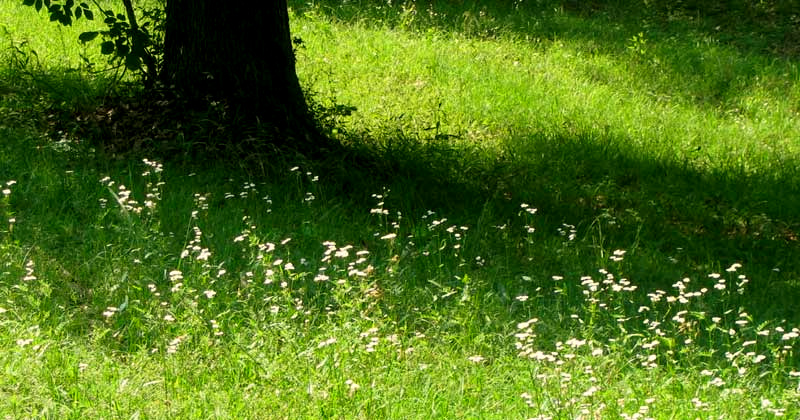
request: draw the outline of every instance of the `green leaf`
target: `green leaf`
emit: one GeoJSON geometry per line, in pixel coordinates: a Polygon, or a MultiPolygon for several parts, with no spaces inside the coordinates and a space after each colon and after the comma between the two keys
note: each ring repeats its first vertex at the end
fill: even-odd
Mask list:
{"type": "Polygon", "coordinates": [[[100,33],[96,31],[92,31],[90,32],[84,32],[79,35],[79,39],[82,43],[86,43],[91,41],[95,39],[99,34],[100,33]]]}
{"type": "Polygon", "coordinates": [[[106,41],[101,44],[101,53],[104,55],[108,55],[113,53],[115,48],[114,43],[111,41],[106,41]]]}
{"type": "Polygon", "coordinates": [[[117,56],[122,57],[126,57],[130,55],[130,49],[128,45],[124,43],[120,42],[117,42],[116,45],[117,52],[117,56]]]}
{"type": "Polygon", "coordinates": [[[118,307],[118,312],[122,312],[123,311],[128,307],[129,303],[128,297],[126,294],[125,299],[118,307]]]}
{"type": "Polygon", "coordinates": [[[42,0],[35,0],[35,7],[38,13],[41,10],[43,6],[43,4],[42,0]]]}
{"type": "Polygon", "coordinates": [[[33,6],[35,4],[35,0],[23,0],[23,5],[28,6],[33,6]]]}
{"type": "Polygon", "coordinates": [[[84,8],[84,15],[87,20],[93,20],[94,16],[92,11],[90,9],[86,8],[84,8]]]}
{"type": "Polygon", "coordinates": [[[67,8],[72,8],[74,5],[74,0],[67,0],[64,7],[67,8]]]}
{"type": "Polygon", "coordinates": [[[74,14],[76,19],[80,19],[82,16],[82,8],[78,7],[75,11],[74,14]]]}
{"type": "Polygon", "coordinates": [[[141,67],[141,58],[133,54],[128,54],[125,59],[125,64],[127,69],[134,71],[138,71],[141,67]]]}

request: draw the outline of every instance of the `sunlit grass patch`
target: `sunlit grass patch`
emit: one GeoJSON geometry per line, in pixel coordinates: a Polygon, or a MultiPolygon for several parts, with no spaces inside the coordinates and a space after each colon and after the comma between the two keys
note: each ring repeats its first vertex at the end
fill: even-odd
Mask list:
{"type": "MultiPolygon", "coordinates": [[[[185,400],[200,383],[209,398],[198,410],[242,416],[257,407],[296,410],[304,416],[352,409],[361,416],[408,417],[409,401],[430,401],[435,407],[427,416],[486,415],[485,406],[493,406],[501,417],[514,412],[534,417],[595,416],[695,415],[730,412],[786,414],[795,408],[793,393],[768,394],[744,407],[739,403],[745,395],[795,387],[797,329],[782,322],[755,322],[740,306],[749,280],[737,262],[721,273],[676,281],[669,290],[649,290],[622,276],[631,257],[623,250],[610,250],[596,275],[524,274],[520,280],[528,286],[506,296],[496,295],[486,277],[498,262],[468,245],[474,227],[452,223],[430,211],[416,220],[390,210],[391,190],[373,194],[367,225],[372,232],[359,246],[326,240],[298,251],[297,237],[281,227],[264,229],[248,217],[235,222],[242,230],[227,238],[223,261],[205,240],[203,224],[215,210],[207,205],[214,193],[195,194],[186,204],[181,247],[159,242],[157,218],[169,183],[160,164],[145,159],[131,181],[141,189],[131,190],[106,177],[100,180],[105,189],[97,205],[103,226],[113,232],[101,248],[122,250],[137,242],[140,246],[122,254],[105,251],[97,257],[126,270],[110,269],[108,283],[76,285],[94,289],[90,305],[61,304],[56,307],[88,325],[89,346],[102,345],[110,354],[62,358],[58,349],[65,345],[82,347],[66,326],[55,327],[61,315],[40,310],[70,294],[46,286],[59,274],[38,268],[53,257],[34,254],[12,263],[5,281],[19,284],[5,292],[3,315],[35,313],[9,323],[16,358],[37,350],[49,361],[38,369],[69,365],[74,379],[63,378],[75,399],[92,398],[95,374],[113,378],[114,395],[132,406],[98,404],[84,408],[38,401],[24,409],[12,402],[5,409],[17,413],[132,413],[190,415],[185,400]],[[443,392],[453,380],[461,385],[443,392]],[[207,367],[188,372],[198,362],[207,367]],[[128,361],[120,366],[108,358],[128,361]],[[262,403],[247,406],[254,397],[262,403]]],[[[490,235],[522,234],[535,247],[537,210],[522,203],[516,222],[492,228],[490,235]]],[[[254,185],[245,182],[239,193],[224,193],[228,202],[259,200],[263,211],[273,206],[254,185]]],[[[315,211],[309,192],[282,194],[284,200],[295,201],[302,220],[315,211]]],[[[560,247],[574,247],[576,229],[566,224],[560,247]]],[[[34,382],[27,393],[55,396],[45,383],[34,382]]],[[[309,233],[324,228],[311,222],[309,233]]]]}
{"type": "MultiPolygon", "coordinates": [[[[540,202],[544,214],[559,213],[597,228],[590,219],[617,221],[602,237],[627,232],[617,243],[634,243],[642,238],[661,243],[664,254],[680,248],[703,255],[711,242],[742,249],[769,238],[792,238],[798,226],[788,210],[797,207],[793,194],[780,193],[796,183],[798,154],[790,139],[797,137],[795,85],[796,67],[790,62],[749,54],[716,42],[696,43],[690,34],[674,34],[659,26],[651,34],[624,36],[593,26],[610,17],[574,19],[597,32],[594,38],[572,32],[569,26],[535,40],[524,39],[512,31],[484,37],[448,30],[434,24],[411,30],[389,29],[369,20],[325,19],[327,12],[310,7],[296,17],[293,30],[304,40],[298,63],[303,78],[322,96],[358,109],[342,121],[347,132],[359,134],[391,151],[403,148],[403,138],[430,144],[432,150],[453,149],[449,157],[459,165],[465,182],[484,179],[484,189],[508,196],[510,188],[519,200],[540,202]],[[636,48],[637,42],[647,45],[644,57],[636,48]],[[743,231],[759,234],[742,236],[743,231]]],[[[544,14],[534,19],[544,22],[560,18],[544,14]]],[[[780,240],[774,244],[776,252],[787,249],[780,240]]],[[[730,259],[740,258],[733,249],[725,255],[730,259]]],[[[550,231],[564,220],[552,220],[550,231]]]]}

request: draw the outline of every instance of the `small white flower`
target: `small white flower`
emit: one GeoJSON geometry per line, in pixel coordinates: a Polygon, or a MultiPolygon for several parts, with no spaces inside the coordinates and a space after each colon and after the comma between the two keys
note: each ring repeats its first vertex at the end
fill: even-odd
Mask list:
{"type": "Polygon", "coordinates": [[[486,359],[482,356],[480,355],[474,355],[469,357],[468,356],[468,360],[474,363],[480,363],[484,361],[486,359]]]}
{"type": "Polygon", "coordinates": [[[526,329],[532,324],[534,324],[538,322],[538,318],[534,318],[527,321],[518,323],[517,326],[518,329],[526,329]]]}
{"type": "Polygon", "coordinates": [[[735,263],[726,269],[726,272],[733,272],[737,271],[738,268],[741,268],[742,265],[739,263],[735,263]]]}
{"type": "Polygon", "coordinates": [[[337,342],[337,340],[334,336],[323,341],[318,344],[317,348],[322,348],[330,345],[336,342],[337,342]]]}
{"type": "Polygon", "coordinates": [[[582,395],[584,397],[590,397],[600,390],[599,389],[599,388],[595,386],[591,386],[590,388],[585,391],[582,395]]]}
{"type": "Polygon", "coordinates": [[[586,340],[582,340],[571,338],[565,342],[567,345],[573,348],[577,348],[581,347],[586,344],[586,340]]]}
{"type": "Polygon", "coordinates": [[[170,341],[168,345],[166,350],[168,354],[173,354],[177,352],[178,348],[178,347],[181,343],[186,337],[187,336],[179,336],[174,339],[170,341]]]}
{"type": "Polygon", "coordinates": [[[349,395],[352,396],[359,388],[360,390],[360,385],[350,379],[349,379],[345,381],[345,383],[348,387],[349,391],[349,395]]]}
{"type": "Polygon", "coordinates": [[[203,248],[199,254],[196,258],[197,260],[202,261],[206,261],[211,255],[210,251],[206,248],[203,248]]]}
{"type": "Polygon", "coordinates": [[[16,340],[16,344],[21,347],[24,347],[32,343],[33,341],[34,340],[30,338],[28,339],[20,339],[16,340]]]}

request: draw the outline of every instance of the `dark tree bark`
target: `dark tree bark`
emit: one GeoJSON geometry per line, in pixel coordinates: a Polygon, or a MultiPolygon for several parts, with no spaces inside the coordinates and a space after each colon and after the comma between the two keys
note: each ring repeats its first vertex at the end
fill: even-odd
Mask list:
{"type": "Polygon", "coordinates": [[[166,86],[170,86],[190,101],[223,100],[229,105],[238,118],[244,117],[247,123],[258,123],[272,128],[276,136],[308,141],[317,135],[296,74],[286,0],[274,0],[255,2],[212,0],[168,0],[166,11],[165,44],[164,61],[161,79],[166,86]]]}

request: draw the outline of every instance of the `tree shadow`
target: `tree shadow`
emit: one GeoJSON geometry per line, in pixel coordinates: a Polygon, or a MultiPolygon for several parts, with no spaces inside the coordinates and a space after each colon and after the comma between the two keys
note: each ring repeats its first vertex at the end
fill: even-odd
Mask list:
{"type": "MultiPolygon", "coordinates": [[[[327,195],[368,213],[374,203],[365,192],[379,192],[385,187],[403,197],[401,210],[405,217],[419,217],[429,210],[466,225],[501,225],[517,219],[521,202],[537,207],[537,234],[545,242],[559,239],[564,223],[575,225],[580,241],[586,246],[577,262],[584,274],[597,271],[600,253],[613,249],[625,249],[649,256],[643,260],[662,261],[669,267],[646,265],[628,267],[627,276],[647,282],[649,286],[667,288],[682,276],[722,271],[720,264],[742,263],[753,281],[752,302],[751,314],[776,314],[789,319],[800,317],[793,308],[798,292],[795,280],[800,276],[800,181],[800,161],[783,161],[784,169],[776,174],[763,174],[731,169],[714,173],[702,167],[702,156],[660,160],[621,146],[632,144],[632,140],[598,128],[570,126],[556,132],[517,131],[504,139],[500,151],[487,152],[461,143],[408,136],[401,131],[375,138],[369,133],[349,133],[342,147],[306,162],[321,178],[327,195]]],[[[176,156],[174,147],[133,149],[121,154],[103,148],[109,146],[101,140],[92,159],[137,160],[142,154],[183,166],[190,172],[219,171],[222,164],[233,177],[279,179],[303,156],[292,156],[281,150],[245,159],[221,159],[217,149],[176,156]]],[[[472,246],[501,250],[517,257],[516,266],[539,270],[525,262],[530,256],[508,249],[522,240],[519,230],[516,237],[502,239],[488,234],[478,237],[472,246]]],[[[537,255],[537,261],[559,258],[551,255],[537,255]]],[[[132,117],[143,125],[147,114],[132,117]]],[[[68,115],[47,110],[51,118],[68,115]]],[[[58,81],[56,75],[50,75],[48,86],[58,81]]],[[[53,129],[65,128],[48,119],[53,129]]],[[[91,133],[78,132],[91,138],[91,133]]]]}
{"type": "MultiPolygon", "coordinates": [[[[799,162],[785,162],[788,169],[779,177],[740,173],[710,173],[698,169],[692,160],[667,162],[640,156],[614,145],[631,143],[606,132],[572,127],[558,133],[518,132],[506,139],[508,147],[498,156],[469,151],[447,142],[421,141],[399,134],[380,139],[381,147],[363,146],[375,141],[353,133],[351,145],[313,163],[329,193],[366,211],[375,203],[364,201],[365,191],[380,191],[384,186],[408,198],[402,212],[412,218],[430,210],[466,224],[501,224],[516,218],[522,202],[538,207],[537,228],[545,242],[559,238],[564,223],[574,224],[587,248],[581,271],[569,274],[580,275],[598,270],[598,250],[621,248],[660,258],[651,259],[667,262],[670,256],[680,258],[680,264],[654,274],[654,266],[632,264],[625,273],[635,282],[645,283],[647,288],[669,287],[672,282],[698,271],[715,272],[725,268],[713,264],[742,262],[753,281],[742,307],[757,319],[782,318],[797,320],[796,299],[800,295],[796,281],[800,272],[800,217],[797,212],[800,207],[799,162]],[[603,240],[596,243],[601,228],[603,240]]],[[[208,162],[220,158],[215,153],[192,155],[186,168],[200,172],[209,168],[208,162]]],[[[480,236],[473,247],[508,246],[516,240],[486,239],[480,236]]],[[[254,167],[232,165],[229,174],[247,176],[254,167]]],[[[537,255],[536,261],[561,258],[554,255],[537,255]]],[[[521,267],[529,255],[517,252],[521,267]]],[[[414,291],[409,289],[407,304],[413,304],[414,291]]],[[[512,273],[506,273],[508,283],[518,281],[512,273]]],[[[527,268],[534,272],[536,263],[529,263],[527,268]]]]}
{"type": "MultiPolygon", "coordinates": [[[[759,319],[800,317],[793,304],[800,292],[796,280],[800,274],[800,219],[796,210],[800,208],[800,174],[796,170],[778,177],[741,173],[710,173],[691,162],[667,162],[639,155],[616,146],[627,141],[604,132],[576,129],[556,134],[518,133],[508,143],[527,146],[506,149],[502,154],[490,156],[441,143],[398,139],[378,152],[365,154],[354,148],[352,161],[337,155],[319,163],[318,172],[327,174],[324,183],[334,196],[357,200],[366,191],[380,191],[384,186],[405,197],[408,208],[401,209],[405,217],[416,218],[430,209],[452,221],[491,231],[491,226],[509,223],[519,229],[520,204],[525,203],[537,208],[536,235],[543,244],[561,240],[564,224],[575,225],[580,246],[584,248],[563,265],[578,265],[575,277],[595,272],[608,262],[599,256],[614,249],[627,249],[630,255],[642,254],[642,263],[632,262],[624,274],[646,290],[669,289],[674,282],[684,277],[722,272],[730,264],[740,262],[753,283],[741,305],[759,319]]],[[[488,234],[477,237],[472,244],[479,255],[502,249],[519,259],[513,265],[547,277],[556,273],[540,272],[543,266],[549,269],[562,263],[553,246],[544,246],[530,263],[532,255],[510,249],[523,241],[524,232],[512,229],[506,236],[488,234]]],[[[504,272],[503,287],[513,288],[518,275],[504,272]]],[[[799,168],[800,162],[791,162],[787,166],[799,168]]],[[[366,212],[370,203],[361,203],[366,212]]]]}

